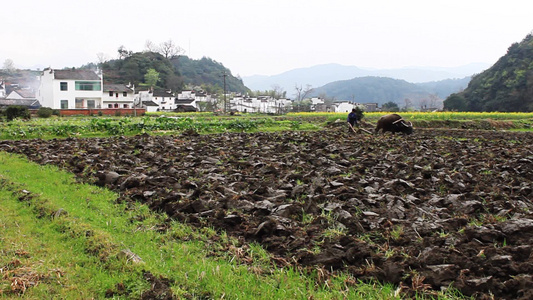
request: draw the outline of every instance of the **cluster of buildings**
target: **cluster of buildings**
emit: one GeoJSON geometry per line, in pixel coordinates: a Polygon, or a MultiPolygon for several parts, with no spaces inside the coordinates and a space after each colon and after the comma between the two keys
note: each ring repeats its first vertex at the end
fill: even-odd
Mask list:
{"type": "MultiPolygon", "coordinates": [[[[218,110],[248,113],[264,113],[281,114],[295,109],[294,102],[289,99],[278,99],[268,96],[251,97],[244,95],[228,95],[223,99],[218,99],[204,92],[192,91],[184,91],[177,93],[165,90],[136,90],[133,85],[117,84],[104,84],[102,72],[98,71],[75,69],[66,69],[60,70],[48,68],[41,72],[36,89],[15,86],[11,86],[8,94],[5,82],[0,81],[0,106],[19,105],[26,106],[30,108],[46,107],[65,110],[72,109],[120,109],[143,108],[148,112],[163,111],[211,111],[218,110]]],[[[305,109],[313,111],[348,112],[357,105],[348,101],[326,104],[324,100],[319,98],[308,99],[309,106],[305,109]]],[[[377,110],[377,104],[367,104],[367,111],[377,110]]]]}

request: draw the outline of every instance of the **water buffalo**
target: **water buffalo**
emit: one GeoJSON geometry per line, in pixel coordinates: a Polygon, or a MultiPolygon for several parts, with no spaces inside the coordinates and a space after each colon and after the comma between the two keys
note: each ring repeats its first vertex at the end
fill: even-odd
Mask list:
{"type": "Polygon", "coordinates": [[[380,129],[384,132],[389,131],[393,133],[400,132],[407,134],[412,134],[413,130],[412,123],[403,119],[400,115],[396,114],[389,114],[381,117],[378,121],[375,130],[376,134],[380,129]]]}

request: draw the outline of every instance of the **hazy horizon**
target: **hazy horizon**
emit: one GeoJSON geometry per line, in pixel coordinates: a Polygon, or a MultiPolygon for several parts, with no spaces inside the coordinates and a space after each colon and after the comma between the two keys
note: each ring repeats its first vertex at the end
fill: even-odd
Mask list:
{"type": "Polygon", "coordinates": [[[533,9],[533,2],[510,0],[503,5],[499,2],[475,0],[469,1],[452,0],[431,2],[420,0],[393,1],[381,0],[372,1],[316,0],[260,0],[248,1],[184,0],[177,2],[154,0],[150,2],[131,0],[126,6],[122,0],[96,0],[87,5],[67,0],[21,0],[3,4],[5,13],[0,22],[3,29],[3,44],[0,53],[0,63],[10,58],[17,67],[51,67],[55,68],[74,67],[97,61],[97,53],[102,53],[111,59],[116,57],[120,45],[133,52],[143,51],[148,40],[155,44],[171,40],[183,49],[183,54],[193,59],[208,57],[222,64],[241,77],[255,75],[275,75],[289,70],[323,64],[333,63],[364,68],[393,69],[415,66],[455,67],[475,62],[494,64],[513,43],[519,42],[533,29],[530,14],[533,9]]]}

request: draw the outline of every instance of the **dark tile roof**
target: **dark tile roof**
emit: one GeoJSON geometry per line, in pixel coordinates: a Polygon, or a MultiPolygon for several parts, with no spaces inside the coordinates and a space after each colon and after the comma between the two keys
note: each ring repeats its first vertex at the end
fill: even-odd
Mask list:
{"type": "MultiPolygon", "coordinates": [[[[53,70],[55,79],[74,80],[101,80],[99,76],[93,71],[89,70],[53,70]]],[[[43,71],[48,73],[48,70],[43,71]]]]}
{"type": "Polygon", "coordinates": [[[31,107],[41,107],[40,102],[34,99],[0,99],[0,106],[8,106],[15,105],[31,107]]]}
{"type": "Polygon", "coordinates": [[[153,95],[153,97],[173,97],[173,94],[168,92],[169,91],[161,90],[154,90],[153,95]]]}
{"type": "Polygon", "coordinates": [[[194,106],[190,105],[178,105],[175,111],[182,112],[196,112],[197,110],[194,106]]]}
{"type": "Polygon", "coordinates": [[[16,90],[12,91],[15,92],[21,96],[21,97],[29,99],[35,99],[35,93],[33,91],[29,90],[22,89],[20,90],[16,90]]]}
{"type": "Polygon", "coordinates": [[[142,101],[142,104],[145,106],[159,106],[158,104],[152,101],[142,101]]]}
{"type": "Polygon", "coordinates": [[[104,92],[110,92],[108,91],[119,92],[130,92],[134,91],[130,88],[123,84],[104,84],[103,89],[104,92]]]}
{"type": "Polygon", "coordinates": [[[194,102],[194,99],[175,99],[175,104],[181,104],[186,105],[190,104],[194,102]]]}

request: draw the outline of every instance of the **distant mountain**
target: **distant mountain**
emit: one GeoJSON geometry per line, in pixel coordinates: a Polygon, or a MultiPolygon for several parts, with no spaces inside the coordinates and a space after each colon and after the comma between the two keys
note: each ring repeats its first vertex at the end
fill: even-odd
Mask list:
{"type": "Polygon", "coordinates": [[[467,88],[462,92],[452,95],[445,100],[444,105],[446,109],[464,111],[503,111],[520,112],[533,111],[533,34],[529,34],[519,43],[515,43],[510,46],[506,54],[502,57],[490,68],[472,78],[467,88]]]}
{"type": "Polygon", "coordinates": [[[461,79],[449,79],[437,81],[428,82],[420,83],[416,83],[417,86],[421,87],[431,94],[437,95],[439,98],[444,99],[448,97],[449,95],[463,91],[468,85],[471,79],[470,75],[469,77],[465,77],[461,79]]]}
{"type": "Polygon", "coordinates": [[[252,90],[257,91],[272,90],[275,85],[279,86],[289,94],[293,92],[296,85],[305,87],[308,84],[314,87],[321,86],[334,81],[349,79],[357,77],[369,76],[369,71],[353,66],[345,66],[338,64],[327,64],[304,68],[295,69],[276,75],[271,76],[257,75],[245,77],[242,78],[245,85],[252,90]]]}
{"type": "Polygon", "coordinates": [[[385,103],[391,101],[396,103],[400,106],[416,106],[421,100],[430,98],[430,93],[424,88],[412,83],[402,80],[383,77],[369,77],[371,76],[333,82],[313,90],[311,96],[327,95],[327,97],[336,100],[347,100],[362,103],[378,103],[380,106],[385,103]]]}
{"type": "Polygon", "coordinates": [[[437,81],[441,80],[467,77],[480,72],[490,65],[478,63],[453,68],[431,67],[416,67],[397,69],[385,69],[381,70],[377,69],[364,69],[353,66],[346,66],[338,64],[327,64],[304,68],[294,69],[274,76],[255,75],[242,78],[245,86],[254,91],[259,90],[261,91],[273,89],[273,86],[278,86],[285,90],[289,95],[293,92],[296,85],[305,87],[308,84],[315,88],[333,82],[337,81],[369,76],[388,77],[395,79],[401,79],[415,83],[437,81]]]}

